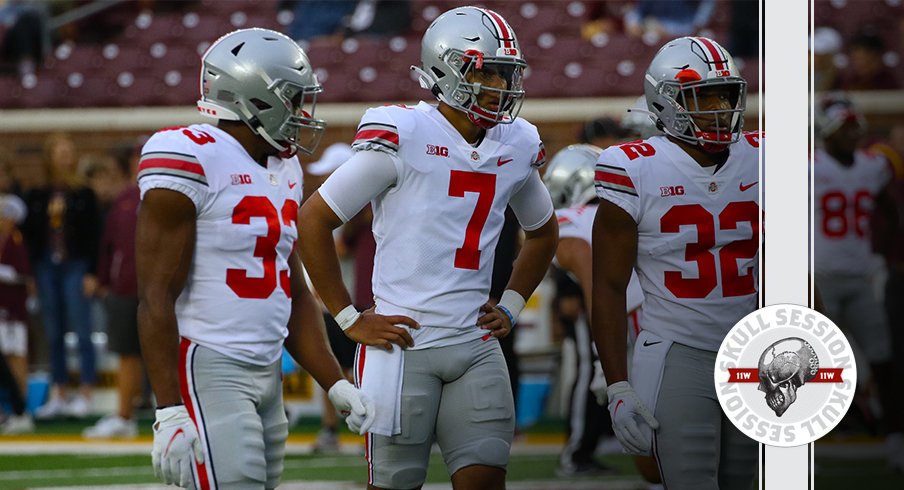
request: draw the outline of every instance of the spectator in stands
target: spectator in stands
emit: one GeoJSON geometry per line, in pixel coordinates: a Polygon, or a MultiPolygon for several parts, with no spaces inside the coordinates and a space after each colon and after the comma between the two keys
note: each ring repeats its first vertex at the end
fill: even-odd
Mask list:
{"type": "Polygon", "coordinates": [[[26,391],[28,371],[28,337],[26,301],[29,289],[33,290],[34,286],[31,279],[31,269],[22,235],[17,227],[24,219],[27,211],[25,204],[19,197],[9,194],[0,194],[0,384],[10,395],[10,400],[14,412],[0,428],[0,433],[6,434],[31,432],[34,428],[31,416],[24,411],[23,395],[26,391]]]}
{"type": "MultiPolygon", "coordinates": [[[[135,400],[140,397],[143,390],[144,372],[141,360],[137,321],[137,310],[138,304],[135,262],[135,234],[140,196],[136,178],[141,145],[136,145],[129,159],[131,184],[126,187],[116,196],[108,210],[101,239],[97,269],[99,287],[96,295],[102,299],[107,319],[108,349],[119,355],[119,366],[117,380],[118,412],[102,417],[95,425],[84,430],[83,435],[89,438],[132,438],[138,435],[138,427],[133,415],[135,400]]],[[[114,170],[118,171],[118,166],[114,165],[114,170]]]]}
{"type": "Polygon", "coordinates": [[[847,68],[840,73],[837,88],[847,91],[870,90],[895,90],[902,87],[895,74],[885,63],[883,59],[886,49],[885,44],[881,36],[872,27],[865,27],[850,41],[848,50],[849,64],[847,68]]]}
{"type": "Polygon", "coordinates": [[[84,156],[79,159],[77,170],[80,175],[95,194],[101,214],[104,214],[126,185],[125,175],[114,157],[108,153],[92,153],[84,156]]]}
{"type": "Polygon", "coordinates": [[[812,42],[814,71],[813,74],[815,92],[822,92],[832,90],[838,83],[838,71],[835,58],[840,53],[842,45],[842,39],[840,34],[834,29],[830,27],[820,27],[815,29],[812,35],[812,42]]]}
{"type": "Polygon", "coordinates": [[[353,0],[295,0],[297,1],[281,1],[280,10],[291,10],[294,16],[292,23],[286,28],[286,35],[297,41],[304,40],[308,41],[320,37],[338,36],[342,34],[347,23],[348,17],[354,10],[357,2],[353,0]]]}
{"type": "Polygon", "coordinates": [[[19,194],[19,185],[13,172],[12,162],[13,156],[11,152],[5,148],[0,147],[0,194],[19,194]]]}
{"type": "Polygon", "coordinates": [[[30,2],[22,0],[0,0],[0,46],[0,61],[15,68],[20,76],[34,74],[37,63],[41,61],[46,48],[47,40],[45,13],[41,2],[30,2]]]}
{"type": "Polygon", "coordinates": [[[584,2],[587,9],[586,16],[586,22],[582,25],[581,32],[582,38],[586,41],[590,41],[599,36],[609,36],[623,31],[623,20],[626,14],[631,8],[629,2],[622,1],[601,0],[597,1],[584,2]]]}
{"type": "Polygon", "coordinates": [[[26,412],[26,404],[23,393],[4,356],[0,356],[0,393],[5,391],[8,397],[13,413],[0,423],[0,435],[6,435],[28,433],[33,432],[34,428],[34,423],[31,415],[26,412]]]}
{"type": "Polygon", "coordinates": [[[626,15],[624,19],[626,33],[631,37],[648,39],[651,44],[657,44],[661,38],[670,38],[695,34],[700,29],[706,26],[709,22],[715,6],[715,0],[674,0],[670,1],[652,0],[638,0],[633,8],[626,15]]]}
{"type": "Polygon", "coordinates": [[[76,169],[76,147],[71,137],[57,132],[47,138],[44,149],[45,163],[49,181],[48,185],[30,190],[25,196],[28,212],[23,231],[35,272],[39,300],[48,343],[53,387],[49,401],[35,412],[38,419],[66,415],[83,418],[89,414],[93,386],[96,381],[95,353],[91,338],[92,323],[89,299],[85,292],[85,285],[93,279],[100,231],[96,195],[78,176],[76,169]],[[78,335],[80,367],[80,387],[78,395],[69,399],[69,374],[67,368],[64,335],[69,328],[78,335]]]}

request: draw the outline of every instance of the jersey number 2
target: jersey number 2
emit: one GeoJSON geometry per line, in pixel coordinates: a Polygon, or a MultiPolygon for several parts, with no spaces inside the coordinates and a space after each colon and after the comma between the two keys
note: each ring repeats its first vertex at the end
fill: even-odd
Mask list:
{"type": "Polygon", "coordinates": [[[253,299],[265,299],[271,295],[279,283],[287,297],[291,297],[291,291],[288,270],[277,271],[276,265],[277,249],[281,235],[281,225],[293,226],[297,216],[298,204],[292,200],[286,200],[279,213],[267,198],[260,196],[245,196],[233,210],[232,223],[249,225],[252,217],[264,218],[267,223],[267,234],[257,237],[253,255],[262,260],[263,277],[249,277],[246,269],[229,268],[226,272],[226,283],[240,298],[253,299]]]}
{"type": "Polygon", "coordinates": [[[449,193],[450,197],[464,197],[466,192],[476,192],[478,196],[475,208],[466,228],[464,241],[462,247],[456,249],[454,260],[454,268],[478,270],[480,263],[480,236],[485,225],[494,200],[496,187],[496,175],[475,172],[452,170],[450,180],[449,193]]]}
{"type": "MultiPolygon", "coordinates": [[[[678,233],[681,226],[695,226],[697,233],[697,241],[686,244],[685,260],[697,263],[698,278],[685,278],[680,271],[666,271],[664,279],[666,288],[679,298],[705,298],[716,288],[718,281],[716,271],[717,264],[716,255],[711,250],[715,245],[715,227],[714,216],[702,206],[697,204],[675,206],[663,215],[660,222],[660,228],[662,233],[678,233]]],[[[741,275],[738,266],[738,259],[752,259],[758,250],[759,242],[758,206],[753,201],[730,202],[718,216],[719,229],[725,230],[734,229],[742,222],[749,222],[752,229],[752,235],[749,239],[733,241],[718,250],[718,266],[721,270],[723,298],[746,295],[755,293],[754,277],[750,268],[746,275],[741,275]]]]}

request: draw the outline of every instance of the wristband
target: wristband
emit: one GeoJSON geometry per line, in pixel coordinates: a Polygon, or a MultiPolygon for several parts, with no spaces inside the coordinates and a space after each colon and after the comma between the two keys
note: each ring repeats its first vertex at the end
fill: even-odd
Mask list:
{"type": "Polygon", "coordinates": [[[525,299],[517,292],[507,288],[503,293],[497,307],[498,308],[509,316],[512,326],[514,326],[520,314],[524,308],[526,303],[525,299]]]}
{"type": "Polygon", "coordinates": [[[345,331],[353,325],[359,318],[360,314],[352,303],[338,313],[334,318],[342,330],[345,331]]]}
{"type": "Polygon", "coordinates": [[[510,311],[509,310],[509,309],[504,306],[500,305],[496,305],[496,309],[497,309],[503,312],[509,318],[511,326],[514,327],[515,323],[515,321],[514,317],[510,311]]]}

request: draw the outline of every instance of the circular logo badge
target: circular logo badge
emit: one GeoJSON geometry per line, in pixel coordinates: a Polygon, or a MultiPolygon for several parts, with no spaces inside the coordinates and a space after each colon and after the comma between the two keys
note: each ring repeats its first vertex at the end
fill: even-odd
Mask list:
{"type": "Polygon", "coordinates": [[[731,329],[724,339],[717,355],[714,378],[716,390],[723,411],[736,427],[751,438],[766,445],[786,447],[803,445],[821,438],[837,425],[852,403],[856,386],[856,367],[853,351],[845,336],[833,322],[817,311],[799,305],[781,304],[762,308],[746,316],[731,329]]]}
{"type": "Polygon", "coordinates": [[[471,155],[471,159],[474,161],[478,161],[480,158],[480,157],[479,153],[475,150],[476,151],[472,151],[471,155]]]}

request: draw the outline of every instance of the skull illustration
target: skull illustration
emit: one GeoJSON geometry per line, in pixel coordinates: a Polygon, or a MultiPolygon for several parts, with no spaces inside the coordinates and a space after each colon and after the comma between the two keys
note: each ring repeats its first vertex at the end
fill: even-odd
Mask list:
{"type": "Polygon", "coordinates": [[[758,389],[766,393],[766,402],[779,418],[796,400],[796,393],[798,388],[815,377],[819,367],[819,361],[815,351],[809,343],[802,339],[794,337],[790,337],[773,343],[764,351],[760,357],[758,366],[760,383],[758,389]]]}

